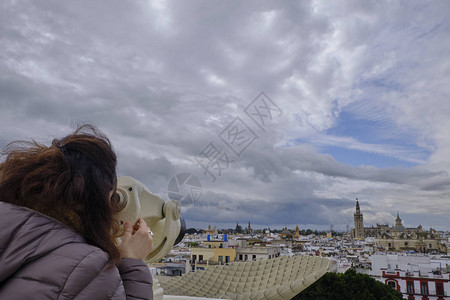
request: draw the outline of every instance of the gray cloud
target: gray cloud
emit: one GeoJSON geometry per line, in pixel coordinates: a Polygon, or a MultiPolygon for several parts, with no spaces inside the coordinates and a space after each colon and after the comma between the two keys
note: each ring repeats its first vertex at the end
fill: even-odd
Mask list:
{"type": "MultiPolygon", "coordinates": [[[[449,89],[446,83],[450,77],[445,50],[449,44],[449,23],[445,15],[449,5],[446,1],[395,3],[375,1],[341,1],[324,4],[319,1],[280,4],[273,1],[254,1],[226,3],[219,1],[162,2],[86,1],[69,2],[53,1],[4,1],[0,6],[0,104],[1,148],[13,140],[24,138],[47,139],[64,135],[79,121],[94,123],[110,137],[119,155],[119,171],[121,175],[131,175],[148,185],[152,191],[165,198],[168,181],[178,172],[191,172],[202,180],[204,195],[196,208],[185,212],[190,221],[226,224],[250,220],[260,224],[350,224],[355,195],[359,195],[371,215],[386,218],[394,207],[411,211],[411,222],[420,223],[420,210],[427,221],[432,210],[425,204],[430,202],[444,207],[450,196],[448,186],[450,144],[448,139],[449,89]],[[314,137],[331,140],[326,131],[334,126],[343,110],[365,119],[376,120],[382,130],[375,133],[379,139],[405,139],[431,154],[426,157],[384,144],[378,145],[374,152],[419,164],[410,168],[363,166],[351,166],[338,161],[331,154],[321,154],[314,137]],[[260,92],[265,90],[283,111],[283,116],[272,122],[265,133],[252,126],[259,138],[212,184],[194,159],[210,141],[214,141],[225,151],[229,151],[217,136],[237,115],[255,127],[242,111],[260,92]],[[312,144],[289,145],[292,140],[308,141],[312,144]]],[[[339,141],[341,146],[370,152],[370,146],[343,136],[339,141]]],[[[445,228],[444,216],[436,215],[439,225],[445,228]]]]}

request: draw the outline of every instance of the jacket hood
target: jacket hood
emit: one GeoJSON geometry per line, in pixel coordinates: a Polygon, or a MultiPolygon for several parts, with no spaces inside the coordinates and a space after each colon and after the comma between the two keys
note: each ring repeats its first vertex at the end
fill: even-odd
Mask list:
{"type": "Polygon", "coordinates": [[[65,244],[77,242],[84,243],[85,241],[82,236],[65,225],[49,217],[27,208],[0,201],[0,282],[8,278],[25,264],[49,253],[65,244]]]}

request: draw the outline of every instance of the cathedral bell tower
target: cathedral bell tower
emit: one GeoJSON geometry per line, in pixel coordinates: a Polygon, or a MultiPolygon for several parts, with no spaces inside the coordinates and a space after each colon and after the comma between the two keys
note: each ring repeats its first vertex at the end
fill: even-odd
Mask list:
{"type": "Polygon", "coordinates": [[[358,198],[356,198],[356,210],[354,214],[354,225],[355,229],[354,234],[355,232],[355,238],[362,239],[364,239],[364,230],[363,219],[363,215],[360,210],[359,201],[358,203],[358,198]]]}
{"type": "Polygon", "coordinates": [[[403,225],[402,226],[402,221],[399,216],[399,214],[397,211],[397,217],[395,221],[395,226],[402,227],[403,225]]]}

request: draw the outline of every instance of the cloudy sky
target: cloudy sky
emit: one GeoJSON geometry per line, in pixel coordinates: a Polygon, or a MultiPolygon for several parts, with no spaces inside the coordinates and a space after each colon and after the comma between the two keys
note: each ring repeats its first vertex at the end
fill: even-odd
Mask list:
{"type": "Polygon", "coordinates": [[[183,210],[188,227],[203,227],[209,224],[227,228],[250,221],[256,227],[299,226],[303,228],[345,228],[353,225],[355,198],[359,197],[366,226],[384,221],[392,224],[397,210],[406,225],[450,229],[450,83],[450,1],[318,1],[58,1],[49,1],[1,1],[0,9],[0,144],[2,148],[12,140],[34,138],[44,142],[67,134],[78,122],[93,123],[110,137],[119,156],[119,174],[135,177],[164,199],[168,199],[168,183],[175,174],[190,173],[201,181],[202,193],[196,204],[183,210]]]}

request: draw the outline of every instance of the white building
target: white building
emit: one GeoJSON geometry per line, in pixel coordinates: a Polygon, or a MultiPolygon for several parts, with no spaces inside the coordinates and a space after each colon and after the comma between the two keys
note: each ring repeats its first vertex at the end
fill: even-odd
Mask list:
{"type": "Polygon", "coordinates": [[[393,287],[403,294],[406,299],[437,300],[450,299],[449,295],[450,287],[450,274],[449,272],[450,258],[432,258],[429,256],[420,256],[392,254],[377,254],[371,256],[372,268],[370,275],[381,282],[393,287]]]}
{"type": "Polygon", "coordinates": [[[252,261],[257,260],[274,258],[280,256],[280,251],[278,248],[274,247],[268,247],[252,246],[254,247],[237,248],[236,251],[236,261],[252,261]]]}

